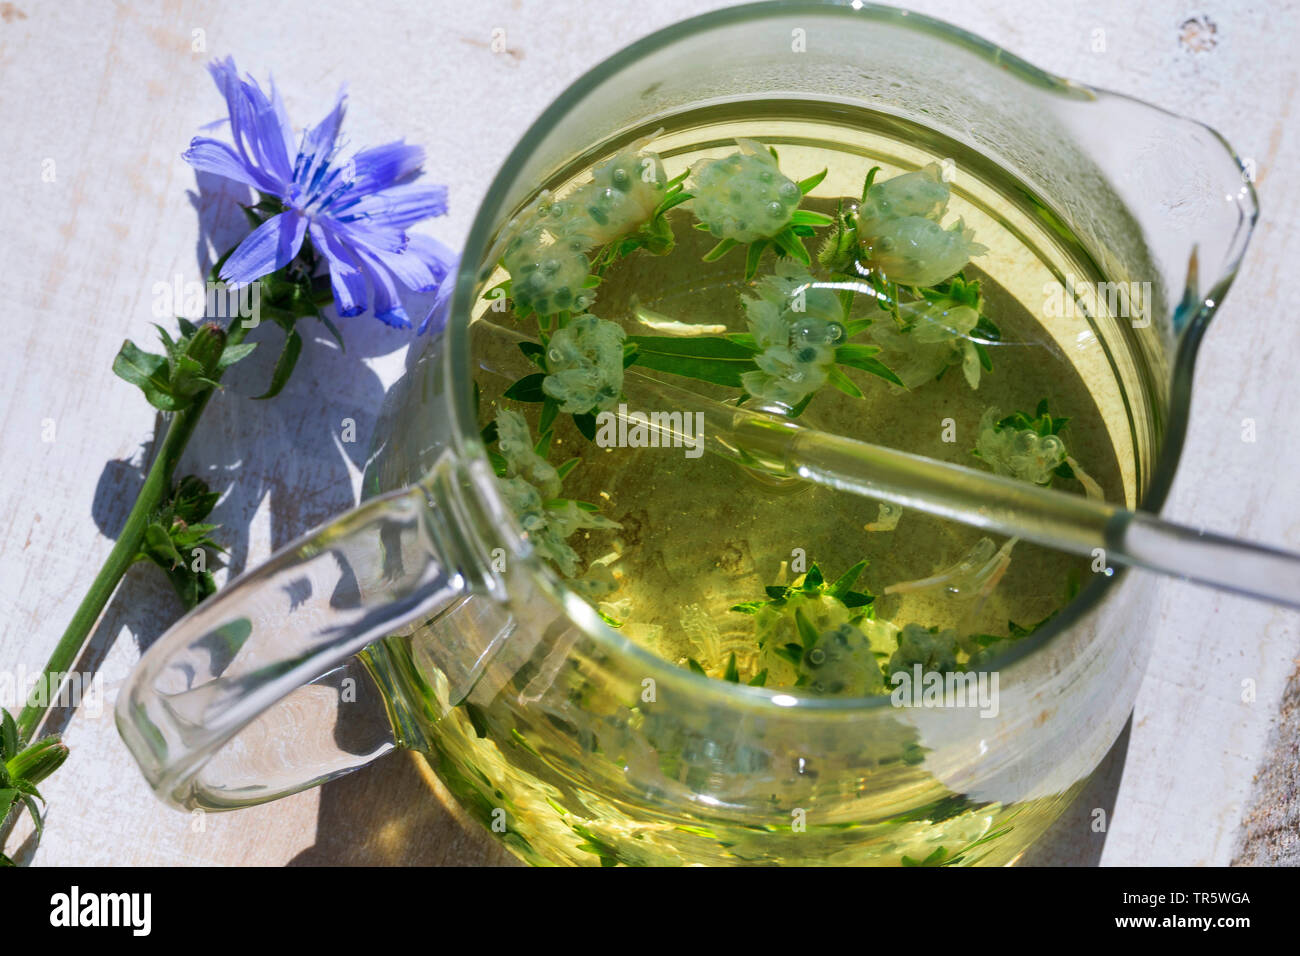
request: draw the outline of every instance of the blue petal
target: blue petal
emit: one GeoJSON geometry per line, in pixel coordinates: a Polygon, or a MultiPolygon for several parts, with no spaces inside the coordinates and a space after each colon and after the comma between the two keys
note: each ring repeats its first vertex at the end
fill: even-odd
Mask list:
{"type": "Polygon", "coordinates": [[[310,192],[319,185],[334,154],[335,145],[346,108],[346,95],[344,89],[340,88],[334,107],[320,123],[304,132],[302,144],[296,164],[294,179],[305,191],[310,192]]]}
{"type": "Polygon", "coordinates": [[[236,181],[260,190],[266,190],[267,186],[266,180],[256,170],[246,166],[233,148],[224,142],[206,137],[197,137],[192,140],[189,149],[181,155],[184,160],[198,170],[212,173],[236,181]]]}
{"type": "Polygon", "coordinates": [[[286,145],[291,135],[283,110],[268,99],[254,80],[240,80],[233,59],[229,58],[210,64],[210,71],[227,104],[234,145],[246,167],[259,173],[267,184],[263,189],[281,196],[291,179],[292,170],[286,145]]]}
{"type": "Polygon", "coordinates": [[[411,327],[411,322],[401,303],[392,275],[382,263],[363,249],[357,248],[355,253],[372,282],[374,294],[373,310],[376,317],[390,326],[406,329],[411,327]]]}
{"type": "Polygon", "coordinates": [[[406,249],[409,241],[407,233],[402,229],[374,223],[366,220],[352,221],[339,221],[325,216],[337,236],[350,246],[363,247],[370,251],[391,254],[400,254],[406,249]]]}
{"type": "MultiPolygon", "coordinates": [[[[291,158],[295,155],[295,140],[286,109],[275,84],[273,77],[269,77],[269,84],[271,92],[270,103],[275,119],[275,124],[279,131],[286,161],[292,166],[291,158]]],[[[250,80],[256,88],[256,83],[250,76],[250,80]]]]}
{"type": "Polygon", "coordinates": [[[220,276],[223,280],[234,285],[243,285],[279,269],[288,264],[298,252],[302,244],[307,224],[306,218],[294,211],[289,211],[270,218],[243,240],[223,266],[220,276]]]}
{"type": "Polygon", "coordinates": [[[325,258],[329,266],[335,309],[340,316],[353,316],[364,312],[367,306],[367,285],[364,273],[349,250],[331,230],[316,222],[312,222],[309,229],[315,247],[325,258]]]}
{"type": "Polygon", "coordinates": [[[374,193],[403,183],[419,174],[425,155],[424,149],[417,145],[411,145],[399,140],[379,146],[365,149],[356,153],[352,160],[355,166],[355,179],[353,188],[360,194],[374,193]]]}
{"type": "Polygon", "coordinates": [[[454,267],[454,263],[449,263],[448,267],[450,277],[443,281],[435,301],[417,329],[417,335],[422,335],[431,328],[436,332],[440,332],[445,326],[448,316],[448,308],[456,285],[454,267]]]}
{"type": "Polygon", "coordinates": [[[403,285],[414,291],[425,292],[435,290],[447,272],[447,265],[454,255],[441,243],[431,237],[420,235],[410,235],[404,252],[394,254],[371,249],[371,254],[381,262],[403,285]]]}
{"type": "Polygon", "coordinates": [[[361,198],[349,207],[331,211],[334,215],[341,216],[345,213],[348,218],[361,217],[378,224],[403,228],[430,217],[443,215],[447,210],[447,187],[443,185],[430,185],[410,184],[393,188],[361,198]]]}

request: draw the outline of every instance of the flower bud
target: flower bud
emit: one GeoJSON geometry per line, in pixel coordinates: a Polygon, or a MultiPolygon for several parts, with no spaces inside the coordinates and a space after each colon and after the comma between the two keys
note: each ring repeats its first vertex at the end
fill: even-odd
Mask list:
{"type": "Polygon", "coordinates": [[[225,330],[215,323],[206,323],[197,330],[187,346],[185,354],[199,363],[202,367],[204,376],[212,376],[216,371],[225,346],[227,336],[225,330]]]}
{"type": "Polygon", "coordinates": [[[62,765],[69,755],[69,749],[56,734],[44,738],[31,745],[7,762],[6,767],[11,777],[18,780],[23,780],[33,785],[38,784],[53,773],[62,765]]]}
{"type": "Polygon", "coordinates": [[[212,385],[218,372],[219,363],[225,347],[226,333],[221,327],[213,323],[207,323],[196,330],[185,346],[184,352],[180,355],[172,372],[172,391],[179,399],[190,399],[212,385]]]}

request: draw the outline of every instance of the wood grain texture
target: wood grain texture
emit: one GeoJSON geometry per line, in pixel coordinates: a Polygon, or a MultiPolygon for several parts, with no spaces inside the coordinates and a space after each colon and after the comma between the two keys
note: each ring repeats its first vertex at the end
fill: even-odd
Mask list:
{"type": "MultiPolygon", "coordinates": [[[[154,283],[197,279],[241,222],[231,197],[199,182],[179,156],[198,127],[222,115],[222,105],[202,65],[227,52],[260,77],[272,70],[296,122],[316,122],[344,80],[352,96],[346,134],[356,146],[402,137],[426,146],[430,176],[451,186],[452,212],[427,230],[457,247],[495,170],[527,123],[580,73],[632,40],[676,19],[722,4],[666,0],[651,4],[441,2],[119,3],[17,1],[0,7],[0,167],[7,230],[0,241],[7,308],[0,413],[7,454],[0,458],[0,668],[40,668],[125,517],[155,417],[109,367],[123,337],[148,341],[154,283]],[[505,29],[508,53],[490,52],[493,28],[505,29]],[[216,228],[201,233],[198,212],[216,228]]],[[[1178,520],[1300,549],[1300,445],[1294,440],[1300,329],[1285,291],[1300,249],[1293,223],[1300,207],[1296,175],[1297,17],[1294,4],[1210,3],[1198,24],[1182,3],[917,0],[912,7],[969,28],[1051,71],[1133,95],[1209,123],[1256,163],[1263,216],[1237,285],[1206,340],[1185,458],[1166,513],[1178,520]],[[1240,440],[1245,418],[1256,421],[1257,442],[1240,440]],[[1105,31],[1105,51],[1092,52],[1096,29],[1105,31]]],[[[1300,648],[1296,614],[1168,582],[1160,588],[1160,634],[1131,727],[1098,782],[1032,858],[1051,863],[1221,864],[1278,838],[1242,830],[1244,812],[1294,835],[1296,806],[1273,774],[1252,782],[1263,761],[1296,761],[1295,728],[1276,721],[1300,648]],[[1108,807],[1109,833],[1092,833],[1090,804],[1108,807]],[[1245,680],[1256,682],[1253,702],[1242,701],[1245,680]]],[[[140,864],[501,863],[509,860],[482,832],[464,828],[434,793],[416,758],[400,753],[357,775],[267,806],[198,820],[165,808],[152,797],[118,737],[110,715],[115,691],[141,652],[180,612],[161,576],[137,567],[126,577],[80,665],[102,673],[107,700],[74,714],[66,732],[74,757],[45,787],[51,811],[35,864],[140,864]]],[[[345,323],[346,355],[319,338],[308,343],[295,378],[275,402],[255,403],[273,355],[260,355],[236,368],[199,428],[183,465],[227,491],[217,510],[236,571],[352,503],[381,395],[402,370],[407,338],[363,317],[345,323]],[[358,422],[358,444],[345,447],[334,438],[346,416],[358,422]]]]}

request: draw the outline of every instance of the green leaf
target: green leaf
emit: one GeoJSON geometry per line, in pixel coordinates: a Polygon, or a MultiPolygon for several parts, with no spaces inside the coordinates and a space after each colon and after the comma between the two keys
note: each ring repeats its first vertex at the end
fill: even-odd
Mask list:
{"type": "Polygon", "coordinates": [[[549,429],[542,432],[533,449],[535,454],[544,459],[548,456],[553,435],[553,431],[549,429]]]}
{"type": "Polygon", "coordinates": [[[1000,328],[984,315],[981,315],[974,328],[975,332],[979,333],[979,337],[992,342],[1001,342],[1001,336],[1000,328]]]}
{"type": "Polygon", "coordinates": [[[489,725],[484,711],[477,705],[465,700],[462,705],[475,733],[478,738],[484,738],[488,736],[489,725]]]}
{"type": "Polygon", "coordinates": [[[858,344],[848,344],[837,347],[835,354],[835,359],[838,364],[844,365],[866,371],[899,386],[904,386],[900,378],[890,369],[884,363],[873,357],[879,351],[878,347],[858,344]]]}
{"type": "Polygon", "coordinates": [[[22,795],[36,798],[44,802],[44,799],[31,781],[19,778],[13,781],[13,785],[22,795]]]}
{"type": "Polygon", "coordinates": [[[164,356],[142,351],[129,339],[124,341],[113,362],[112,369],[119,377],[140,388],[151,405],[164,411],[176,411],[186,405],[173,395],[170,382],[170,373],[167,360],[164,356]]]}
{"type": "Polygon", "coordinates": [[[761,239],[750,243],[747,252],[744,274],[744,281],[749,282],[756,276],[763,252],[771,243],[765,239],[761,239]]]}
{"type": "Polygon", "coordinates": [[[217,364],[217,371],[223,371],[252,353],[257,348],[257,343],[242,343],[226,346],[217,364]]]}
{"type": "Polygon", "coordinates": [[[818,565],[814,562],[806,574],[800,589],[806,592],[811,592],[817,590],[824,584],[824,577],[818,565]]]}
{"type": "Polygon", "coordinates": [[[316,318],[324,325],[335,341],[339,346],[341,352],[346,352],[346,346],[339,330],[335,324],[326,316],[318,311],[314,313],[316,318]]]}
{"type": "Polygon", "coordinates": [[[504,397],[523,403],[543,403],[547,397],[542,390],[542,382],[546,377],[545,373],[537,372],[524,377],[512,384],[504,393],[504,397]]]}
{"type": "Polygon", "coordinates": [[[784,255],[806,265],[811,265],[811,257],[798,235],[794,233],[791,227],[787,226],[772,237],[772,241],[784,255]]]}
{"type": "Polygon", "coordinates": [[[790,226],[806,226],[823,227],[831,225],[834,221],[833,217],[820,213],[808,210],[796,210],[793,214],[789,223],[790,226]]]}
{"type": "Polygon", "coordinates": [[[776,650],[777,654],[797,666],[801,663],[804,651],[803,647],[799,644],[793,643],[789,643],[776,650]]]}
{"type": "Polygon", "coordinates": [[[827,370],[828,381],[831,385],[853,398],[860,399],[864,397],[864,393],[839,369],[833,366],[827,370]]]}
{"type": "Polygon", "coordinates": [[[755,336],[749,333],[727,333],[725,337],[729,341],[742,346],[754,354],[762,353],[763,349],[757,343],[755,336]]]}
{"type": "Polygon", "coordinates": [[[812,400],[816,396],[816,391],[810,393],[794,406],[790,410],[788,414],[788,418],[798,418],[805,411],[812,400]]]}
{"type": "Polygon", "coordinates": [[[219,492],[212,492],[204,481],[196,476],[190,475],[181,478],[171,496],[173,513],[191,526],[208,516],[220,497],[219,492]]]}
{"type": "Polygon", "coordinates": [[[703,256],[703,261],[708,262],[716,261],[725,255],[739,244],[735,239],[725,238],[719,242],[703,256]]]}
{"type": "Polygon", "coordinates": [[[849,590],[842,596],[841,601],[847,608],[852,609],[869,605],[875,601],[874,596],[861,592],[849,590]]]}
{"type": "Polygon", "coordinates": [[[820,635],[815,628],[803,613],[802,609],[795,609],[795,616],[796,626],[805,651],[812,649],[820,639],[820,635]]]}
{"type": "Polygon", "coordinates": [[[6,710],[0,710],[0,762],[5,762],[17,755],[21,747],[21,742],[16,723],[12,715],[6,710]]]}
{"type": "Polygon", "coordinates": [[[282,349],[274,367],[270,384],[268,390],[255,398],[259,400],[269,399],[279,394],[288,380],[298,360],[302,346],[302,339],[296,329],[290,329],[287,335],[282,349]]]}
{"type": "Polygon", "coordinates": [[[167,571],[183,563],[183,559],[177,550],[167,528],[155,521],[147,527],[144,533],[143,545],[140,553],[167,571]]]}
{"type": "Polygon", "coordinates": [[[559,403],[553,398],[549,396],[545,396],[542,409],[540,414],[538,430],[543,433],[548,432],[553,428],[553,424],[559,412],[559,403]]]}
{"type": "MultiPolygon", "coordinates": [[[[165,328],[157,323],[150,323],[154,326],[163,342],[168,357],[173,358],[184,352],[184,342],[178,343],[173,340],[165,328]]],[[[191,338],[194,333],[190,333],[191,338]]]]}
{"type": "Polygon", "coordinates": [[[830,595],[840,600],[850,591],[867,566],[868,561],[864,558],[851,567],[832,584],[828,591],[830,595]]]}
{"type": "Polygon", "coordinates": [[[517,344],[521,352],[540,368],[545,369],[545,349],[540,343],[529,341],[523,341],[517,344]]]}
{"type": "Polygon", "coordinates": [[[748,686],[755,687],[764,687],[765,685],[768,674],[768,669],[765,668],[759,672],[747,682],[748,686]]]}
{"type": "Polygon", "coordinates": [[[881,171],[881,167],[877,166],[873,166],[868,172],[865,178],[861,196],[861,201],[866,202],[867,194],[871,187],[877,174],[881,171]]]}
{"type": "Polygon", "coordinates": [[[597,424],[595,415],[591,413],[584,413],[572,415],[575,426],[582,435],[589,441],[594,441],[597,430],[597,424]]]}
{"type": "Polygon", "coordinates": [[[574,457],[569,459],[557,467],[556,471],[561,481],[581,462],[581,457],[574,457]]]}
{"type": "Polygon", "coordinates": [[[757,368],[751,350],[726,338],[714,337],[629,336],[628,340],[638,346],[636,363],[647,368],[734,388],[741,388],[741,375],[757,368]]]}
{"type": "Polygon", "coordinates": [[[693,658],[688,658],[688,666],[691,671],[701,676],[707,676],[707,674],[703,667],[693,658]]]}
{"type": "Polygon", "coordinates": [[[822,171],[796,183],[802,194],[806,195],[824,180],[828,173],[828,169],[824,168],[822,171]]]}
{"type": "Polygon", "coordinates": [[[735,652],[733,651],[730,656],[724,672],[724,680],[733,683],[739,683],[739,679],[740,681],[735,652]]]}
{"type": "MultiPolygon", "coordinates": [[[[35,835],[39,839],[43,833],[43,822],[41,814],[36,804],[37,797],[31,794],[24,793],[20,798],[29,811],[34,823],[35,835]]],[[[44,802],[43,798],[40,798],[44,802]]]]}

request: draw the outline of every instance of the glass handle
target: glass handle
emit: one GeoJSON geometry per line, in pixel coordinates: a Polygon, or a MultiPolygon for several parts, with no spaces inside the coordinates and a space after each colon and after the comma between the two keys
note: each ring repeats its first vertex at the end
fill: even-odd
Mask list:
{"type": "Polygon", "coordinates": [[[445,459],[425,483],[376,498],[280,550],[266,564],[240,576],[177,623],[144,654],[117,701],[116,718],[121,735],[159,797],[180,807],[221,810],[261,803],[313,786],[372,761],[396,745],[383,700],[353,656],[376,640],[437,615],[465,592],[467,572],[457,564],[469,550],[432,496],[445,459]]]}

